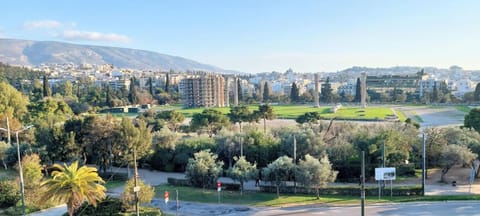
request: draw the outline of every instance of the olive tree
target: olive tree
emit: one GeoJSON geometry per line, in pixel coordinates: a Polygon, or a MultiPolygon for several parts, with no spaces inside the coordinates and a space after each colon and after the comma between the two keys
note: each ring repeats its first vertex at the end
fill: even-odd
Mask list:
{"type": "Polygon", "coordinates": [[[244,156],[239,157],[241,158],[235,158],[236,162],[234,166],[228,170],[228,174],[232,179],[240,182],[241,190],[241,195],[243,195],[244,183],[244,182],[254,178],[258,175],[257,174],[256,164],[252,164],[246,160],[244,156]]]}
{"type": "Polygon", "coordinates": [[[205,188],[211,186],[213,187],[219,175],[222,171],[223,162],[217,161],[218,155],[211,153],[209,149],[203,150],[194,154],[194,158],[189,158],[186,169],[186,177],[193,186],[201,187],[205,188]]]}
{"type": "Polygon", "coordinates": [[[297,175],[299,182],[308,187],[313,187],[316,191],[316,196],[319,200],[319,188],[324,187],[329,182],[333,182],[336,178],[338,172],[332,170],[332,166],[326,154],[325,154],[319,159],[313,157],[307,154],[304,160],[300,160],[297,171],[297,175]]]}
{"type": "Polygon", "coordinates": [[[276,186],[276,190],[278,198],[280,196],[279,192],[280,186],[281,186],[285,185],[285,181],[288,181],[293,174],[295,169],[295,165],[292,161],[292,158],[291,158],[287,156],[283,156],[278,158],[274,161],[270,163],[267,167],[263,169],[263,176],[264,180],[269,181],[276,186]]]}
{"type": "Polygon", "coordinates": [[[439,162],[439,164],[442,170],[441,171],[441,177],[440,181],[445,183],[445,176],[448,171],[454,166],[456,165],[469,164],[473,162],[477,157],[477,155],[471,152],[467,147],[456,145],[450,144],[452,145],[447,145],[445,149],[441,152],[439,162]]]}

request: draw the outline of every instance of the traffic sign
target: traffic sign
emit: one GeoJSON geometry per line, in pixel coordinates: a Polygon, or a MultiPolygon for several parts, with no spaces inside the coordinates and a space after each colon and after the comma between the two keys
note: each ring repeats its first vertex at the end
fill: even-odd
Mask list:
{"type": "Polygon", "coordinates": [[[169,192],[167,191],[164,192],[165,203],[167,203],[169,200],[169,192]]]}

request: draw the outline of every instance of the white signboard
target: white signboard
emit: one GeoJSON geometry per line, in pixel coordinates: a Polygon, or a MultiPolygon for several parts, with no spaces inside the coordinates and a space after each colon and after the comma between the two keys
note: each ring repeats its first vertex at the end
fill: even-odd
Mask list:
{"type": "Polygon", "coordinates": [[[395,180],[396,176],[396,169],[393,167],[387,167],[385,168],[375,168],[375,180],[395,180]]]}

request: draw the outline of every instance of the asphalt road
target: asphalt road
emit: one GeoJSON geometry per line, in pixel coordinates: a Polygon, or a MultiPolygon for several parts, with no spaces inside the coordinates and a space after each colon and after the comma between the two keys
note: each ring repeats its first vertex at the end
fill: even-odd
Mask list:
{"type": "MultiPolygon", "coordinates": [[[[370,216],[419,216],[472,216],[476,215],[480,216],[480,212],[478,209],[480,202],[465,201],[465,202],[450,201],[448,202],[431,202],[396,204],[378,204],[366,206],[365,211],[365,215],[370,216]]],[[[325,207],[305,206],[301,206],[299,207],[275,208],[254,209],[256,210],[250,215],[257,216],[267,216],[308,215],[331,215],[348,216],[361,215],[361,210],[360,206],[325,207]]]]}

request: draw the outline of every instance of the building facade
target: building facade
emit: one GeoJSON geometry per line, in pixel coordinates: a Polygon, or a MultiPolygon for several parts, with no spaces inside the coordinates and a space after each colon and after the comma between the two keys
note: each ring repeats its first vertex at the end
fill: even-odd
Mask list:
{"type": "Polygon", "coordinates": [[[184,78],[179,83],[179,91],[181,95],[184,107],[221,107],[228,106],[228,102],[225,95],[229,91],[225,91],[225,87],[226,83],[224,77],[220,75],[206,74],[201,75],[196,75],[184,78]]]}

